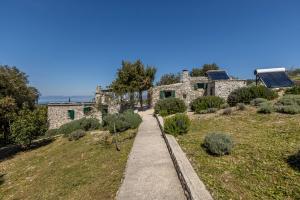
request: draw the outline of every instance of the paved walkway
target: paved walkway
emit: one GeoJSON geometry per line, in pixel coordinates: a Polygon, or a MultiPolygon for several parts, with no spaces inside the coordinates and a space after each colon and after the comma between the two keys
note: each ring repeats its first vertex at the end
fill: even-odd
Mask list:
{"type": "Polygon", "coordinates": [[[150,200],[158,199],[173,200],[186,199],[182,188],[171,159],[163,139],[158,125],[156,120],[152,115],[152,111],[146,111],[141,113],[143,120],[142,124],[140,125],[138,133],[136,137],[128,160],[125,174],[125,178],[121,186],[117,195],[117,200],[141,200],[145,199],[150,200]]]}

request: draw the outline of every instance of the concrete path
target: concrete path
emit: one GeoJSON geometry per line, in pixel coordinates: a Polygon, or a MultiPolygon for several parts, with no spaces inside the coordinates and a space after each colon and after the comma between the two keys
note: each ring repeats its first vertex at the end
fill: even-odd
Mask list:
{"type": "Polygon", "coordinates": [[[145,199],[150,200],[158,199],[173,200],[181,200],[186,199],[175,169],[162,136],[156,120],[152,115],[152,111],[146,111],[141,113],[143,121],[139,128],[139,130],[134,142],[127,164],[125,174],[125,178],[121,186],[117,195],[117,200],[141,200],[145,199]]]}

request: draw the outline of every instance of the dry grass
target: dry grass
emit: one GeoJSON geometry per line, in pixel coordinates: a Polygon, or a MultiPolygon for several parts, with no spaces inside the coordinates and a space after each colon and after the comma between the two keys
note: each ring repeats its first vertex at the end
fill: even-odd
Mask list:
{"type": "Polygon", "coordinates": [[[204,116],[193,116],[193,118],[190,132],[183,136],[179,136],[178,140],[183,149],[191,161],[197,173],[211,192],[215,199],[300,199],[300,169],[292,166],[287,162],[288,158],[300,150],[300,115],[288,115],[273,113],[269,115],[257,114],[255,109],[248,107],[246,111],[235,111],[232,115],[226,116],[213,114],[204,116]],[[221,132],[230,134],[233,138],[235,142],[235,146],[231,155],[220,157],[216,157],[209,155],[201,145],[206,134],[211,132],[221,132]]]}
{"type": "Polygon", "coordinates": [[[121,183],[122,176],[125,169],[127,158],[133,143],[133,137],[137,130],[130,130],[119,136],[122,141],[120,144],[121,151],[116,151],[114,145],[106,145],[100,142],[101,134],[88,134],[77,141],[70,141],[66,138],[59,138],[46,146],[30,151],[20,153],[9,159],[0,162],[0,199],[94,199],[113,199],[121,183]]]}

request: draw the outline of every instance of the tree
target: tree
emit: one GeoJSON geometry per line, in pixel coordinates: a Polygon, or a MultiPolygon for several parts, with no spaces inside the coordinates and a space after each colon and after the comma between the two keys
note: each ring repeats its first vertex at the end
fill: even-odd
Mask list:
{"type": "Polygon", "coordinates": [[[35,110],[35,104],[39,96],[39,93],[37,89],[28,85],[29,81],[28,80],[28,76],[15,67],[11,67],[6,65],[0,65],[0,138],[2,137],[5,144],[12,141],[10,136],[11,132],[11,126],[16,117],[25,105],[30,110],[35,110]]]}
{"type": "Polygon", "coordinates": [[[133,107],[134,101],[134,93],[137,92],[139,93],[139,100],[141,105],[141,107],[143,102],[142,95],[143,91],[147,90],[151,87],[153,86],[153,82],[155,77],[156,69],[155,67],[151,67],[149,66],[145,67],[143,63],[139,60],[138,60],[133,63],[126,61],[122,61],[122,66],[118,69],[116,78],[112,83],[110,87],[113,91],[115,93],[121,96],[125,94],[129,94],[130,98],[130,101],[133,107]]]}
{"type": "Polygon", "coordinates": [[[159,82],[156,83],[157,86],[164,85],[168,85],[178,83],[180,82],[180,74],[178,73],[176,74],[172,73],[168,73],[170,74],[165,74],[161,77],[159,82]]]}
{"type": "Polygon", "coordinates": [[[219,66],[217,64],[213,63],[211,64],[204,64],[202,67],[198,68],[193,68],[191,72],[190,71],[190,76],[194,77],[201,76],[206,76],[206,72],[210,70],[218,70],[219,68],[219,66]]]}

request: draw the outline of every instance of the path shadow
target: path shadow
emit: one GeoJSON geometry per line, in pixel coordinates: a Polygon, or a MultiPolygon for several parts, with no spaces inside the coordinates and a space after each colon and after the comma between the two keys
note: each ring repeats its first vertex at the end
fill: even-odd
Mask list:
{"type": "MultiPolygon", "coordinates": [[[[55,140],[52,138],[45,138],[47,139],[37,140],[39,141],[34,141],[29,147],[25,148],[24,148],[19,145],[9,145],[5,147],[0,148],[0,161],[10,158],[11,158],[15,155],[20,152],[30,151],[49,144],[55,140]]],[[[1,173],[0,175],[1,177],[1,173]]]]}
{"type": "Polygon", "coordinates": [[[296,170],[299,171],[300,171],[300,150],[295,154],[291,155],[287,158],[287,162],[290,166],[291,167],[296,170]]]}

